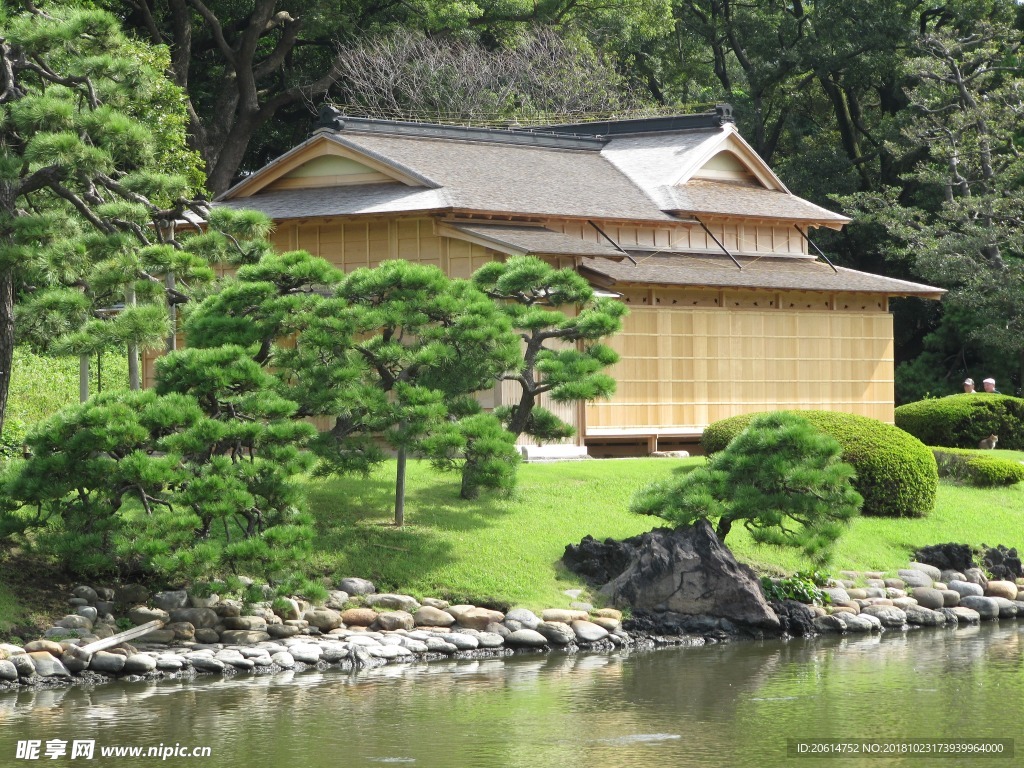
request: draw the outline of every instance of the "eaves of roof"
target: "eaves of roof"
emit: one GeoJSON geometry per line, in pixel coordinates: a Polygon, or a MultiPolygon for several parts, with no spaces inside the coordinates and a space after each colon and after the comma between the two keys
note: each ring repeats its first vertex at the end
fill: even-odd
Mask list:
{"type": "Polygon", "coordinates": [[[638,251],[630,251],[636,262],[586,258],[582,260],[581,272],[596,279],[601,285],[616,286],[632,284],[684,287],[758,289],[884,294],[888,296],[913,296],[939,300],[946,291],[940,288],[839,267],[834,269],[825,263],[806,257],[795,258],[772,256],[757,258],[738,258],[739,266],[726,257],[691,254],[649,254],[638,251]]]}

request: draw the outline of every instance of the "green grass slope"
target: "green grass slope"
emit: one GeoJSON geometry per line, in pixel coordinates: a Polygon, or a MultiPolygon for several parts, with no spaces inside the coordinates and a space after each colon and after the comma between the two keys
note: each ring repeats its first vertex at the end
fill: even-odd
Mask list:
{"type": "MultiPolygon", "coordinates": [[[[387,464],[368,479],[309,480],[308,496],[317,521],[316,551],[309,565],[312,575],[338,577],[357,574],[376,581],[381,589],[402,589],[421,596],[441,596],[459,601],[509,603],[536,608],[566,606],[572,599],[563,590],[584,586],[559,563],[566,544],[578,542],[583,536],[623,538],[657,527],[662,521],[629,513],[629,500],[639,486],[694,467],[703,460],[637,459],[522,465],[518,492],[510,499],[487,497],[472,503],[459,500],[457,478],[436,473],[424,462],[410,462],[407,526],[398,530],[391,525],[394,463],[387,464]]],[[[905,565],[916,547],[947,542],[1024,547],[1024,483],[1005,488],[981,489],[941,483],[934,513],[926,519],[857,518],[840,541],[832,572],[843,569],[895,571],[905,565]]],[[[766,573],[790,573],[808,568],[797,552],[754,544],[742,527],[735,527],[726,542],[739,559],[766,573]]]]}

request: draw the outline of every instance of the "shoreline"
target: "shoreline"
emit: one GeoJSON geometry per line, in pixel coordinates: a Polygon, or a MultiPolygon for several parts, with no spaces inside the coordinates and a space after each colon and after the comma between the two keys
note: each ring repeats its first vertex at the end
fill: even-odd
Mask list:
{"type": "Polygon", "coordinates": [[[569,609],[549,608],[537,615],[520,607],[503,612],[484,607],[376,591],[371,581],[344,578],[321,607],[295,597],[252,602],[173,590],[153,594],[138,584],[114,589],[81,585],[73,590],[67,603],[75,609],[44,632],[44,638],[19,645],[0,643],[0,692],[30,687],[43,688],[101,684],[117,680],[155,680],[208,675],[255,675],[310,668],[355,671],[389,664],[502,658],[516,654],[618,653],[680,645],[693,646],[744,639],[785,639],[832,634],[870,634],[926,627],[950,627],[1024,616],[1024,601],[1017,600],[1017,585],[1011,581],[987,580],[981,570],[946,571],[914,562],[895,579],[872,578],[877,574],[853,574],[871,586],[859,588],[853,579],[823,589],[830,608],[785,599],[763,604],[778,621],[771,630],[715,616],[657,612],[624,617],[619,610],[574,601],[569,609]]]}
{"type": "MultiPolygon", "coordinates": [[[[392,665],[463,661],[468,662],[527,656],[577,655],[583,653],[602,653],[608,655],[626,655],[636,652],[646,653],[670,648],[691,647],[738,642],[776,641],[786,643],[794,641],[844,637],[880,637],[892,633],[904,635],[926,629],[954,630],[1001,622],[997,619],[939,625],[905,624],[899,627],[887,627],[877,632],[818,632],[802,635],[784,634],[772,636],[734,635],[727,638],[709,636],[652,634],[643,630],[631,635],[629,640],[618,645],[608,642],[554,646],[543,648],[479,648],[446,653],[401,654],[392,658],[370,657],[360,663],[348,656],[333,660],[331,654],[314,662],[297,660],[285,667],[275,662],[265,666],[255,665],[247,669],[227,664],[217,670],[189,664],[176,671],[158,670],[142,674],[113,674],[87,670],[68,676],[36,676],[14,681],[0,681],[0,696],[22,692],[64,689],[75,687],[91,688],[121,683],[186,681],[199,678],[240,680],[260,678],[285,672],[300,673],[333,671],[351,673],[392,665]]],[[[159,652],[150,647],[140,649],[140,653],[169,653],[195,650],[213,652],[211,646],[164,647],[159,652]]],[[[258,646],[246,646],[250,654],[259,650],[258,646]]],[[[360,633],[364,638],[373,633],[360,633]]]]}

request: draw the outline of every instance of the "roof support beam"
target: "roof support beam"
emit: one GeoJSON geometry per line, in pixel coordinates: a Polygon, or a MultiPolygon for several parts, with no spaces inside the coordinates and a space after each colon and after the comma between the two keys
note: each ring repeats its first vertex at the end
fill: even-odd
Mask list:
{"type": "Polygon", "coordinates": [[[596,224],[592,220],[588,220],[589,224],[606,240],[617,250],[627,257],[634,265],[637,265],[637,261],[626,251],[613,240],[596,224]]]}
{"type": "Polygon", "coordinates": [[[696,220],[707,234],[730,259],[731,259],[738,269],[742,271],[742,266],[739,262],[727,248],[707,226],[699,217],[695,217],[696,220]]]}
{"type": "Polygon", "coordinates": [[[798,225],[794,224],[794,228],[800,233],[803,238],[812,249],[833,269],[836,274],[838,274],[838,270],[834,264],[828,258],[824,253],[808,236],[798,225]]]}

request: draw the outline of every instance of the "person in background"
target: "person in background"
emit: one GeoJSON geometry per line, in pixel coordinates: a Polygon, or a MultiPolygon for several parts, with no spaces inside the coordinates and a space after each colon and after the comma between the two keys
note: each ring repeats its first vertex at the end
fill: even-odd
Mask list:
{"type": "Polygon", "coordinates": [[[987,378],[983,381],[984,391],[987,393],[999,393],[996,387],[996,382],[994,378],[987,378]]]}
{"type": "Polygon", "coordinates": [[[975,384],[972,378],[967,378],[963,383],[964,393],[975,393],[975,384]]]}

